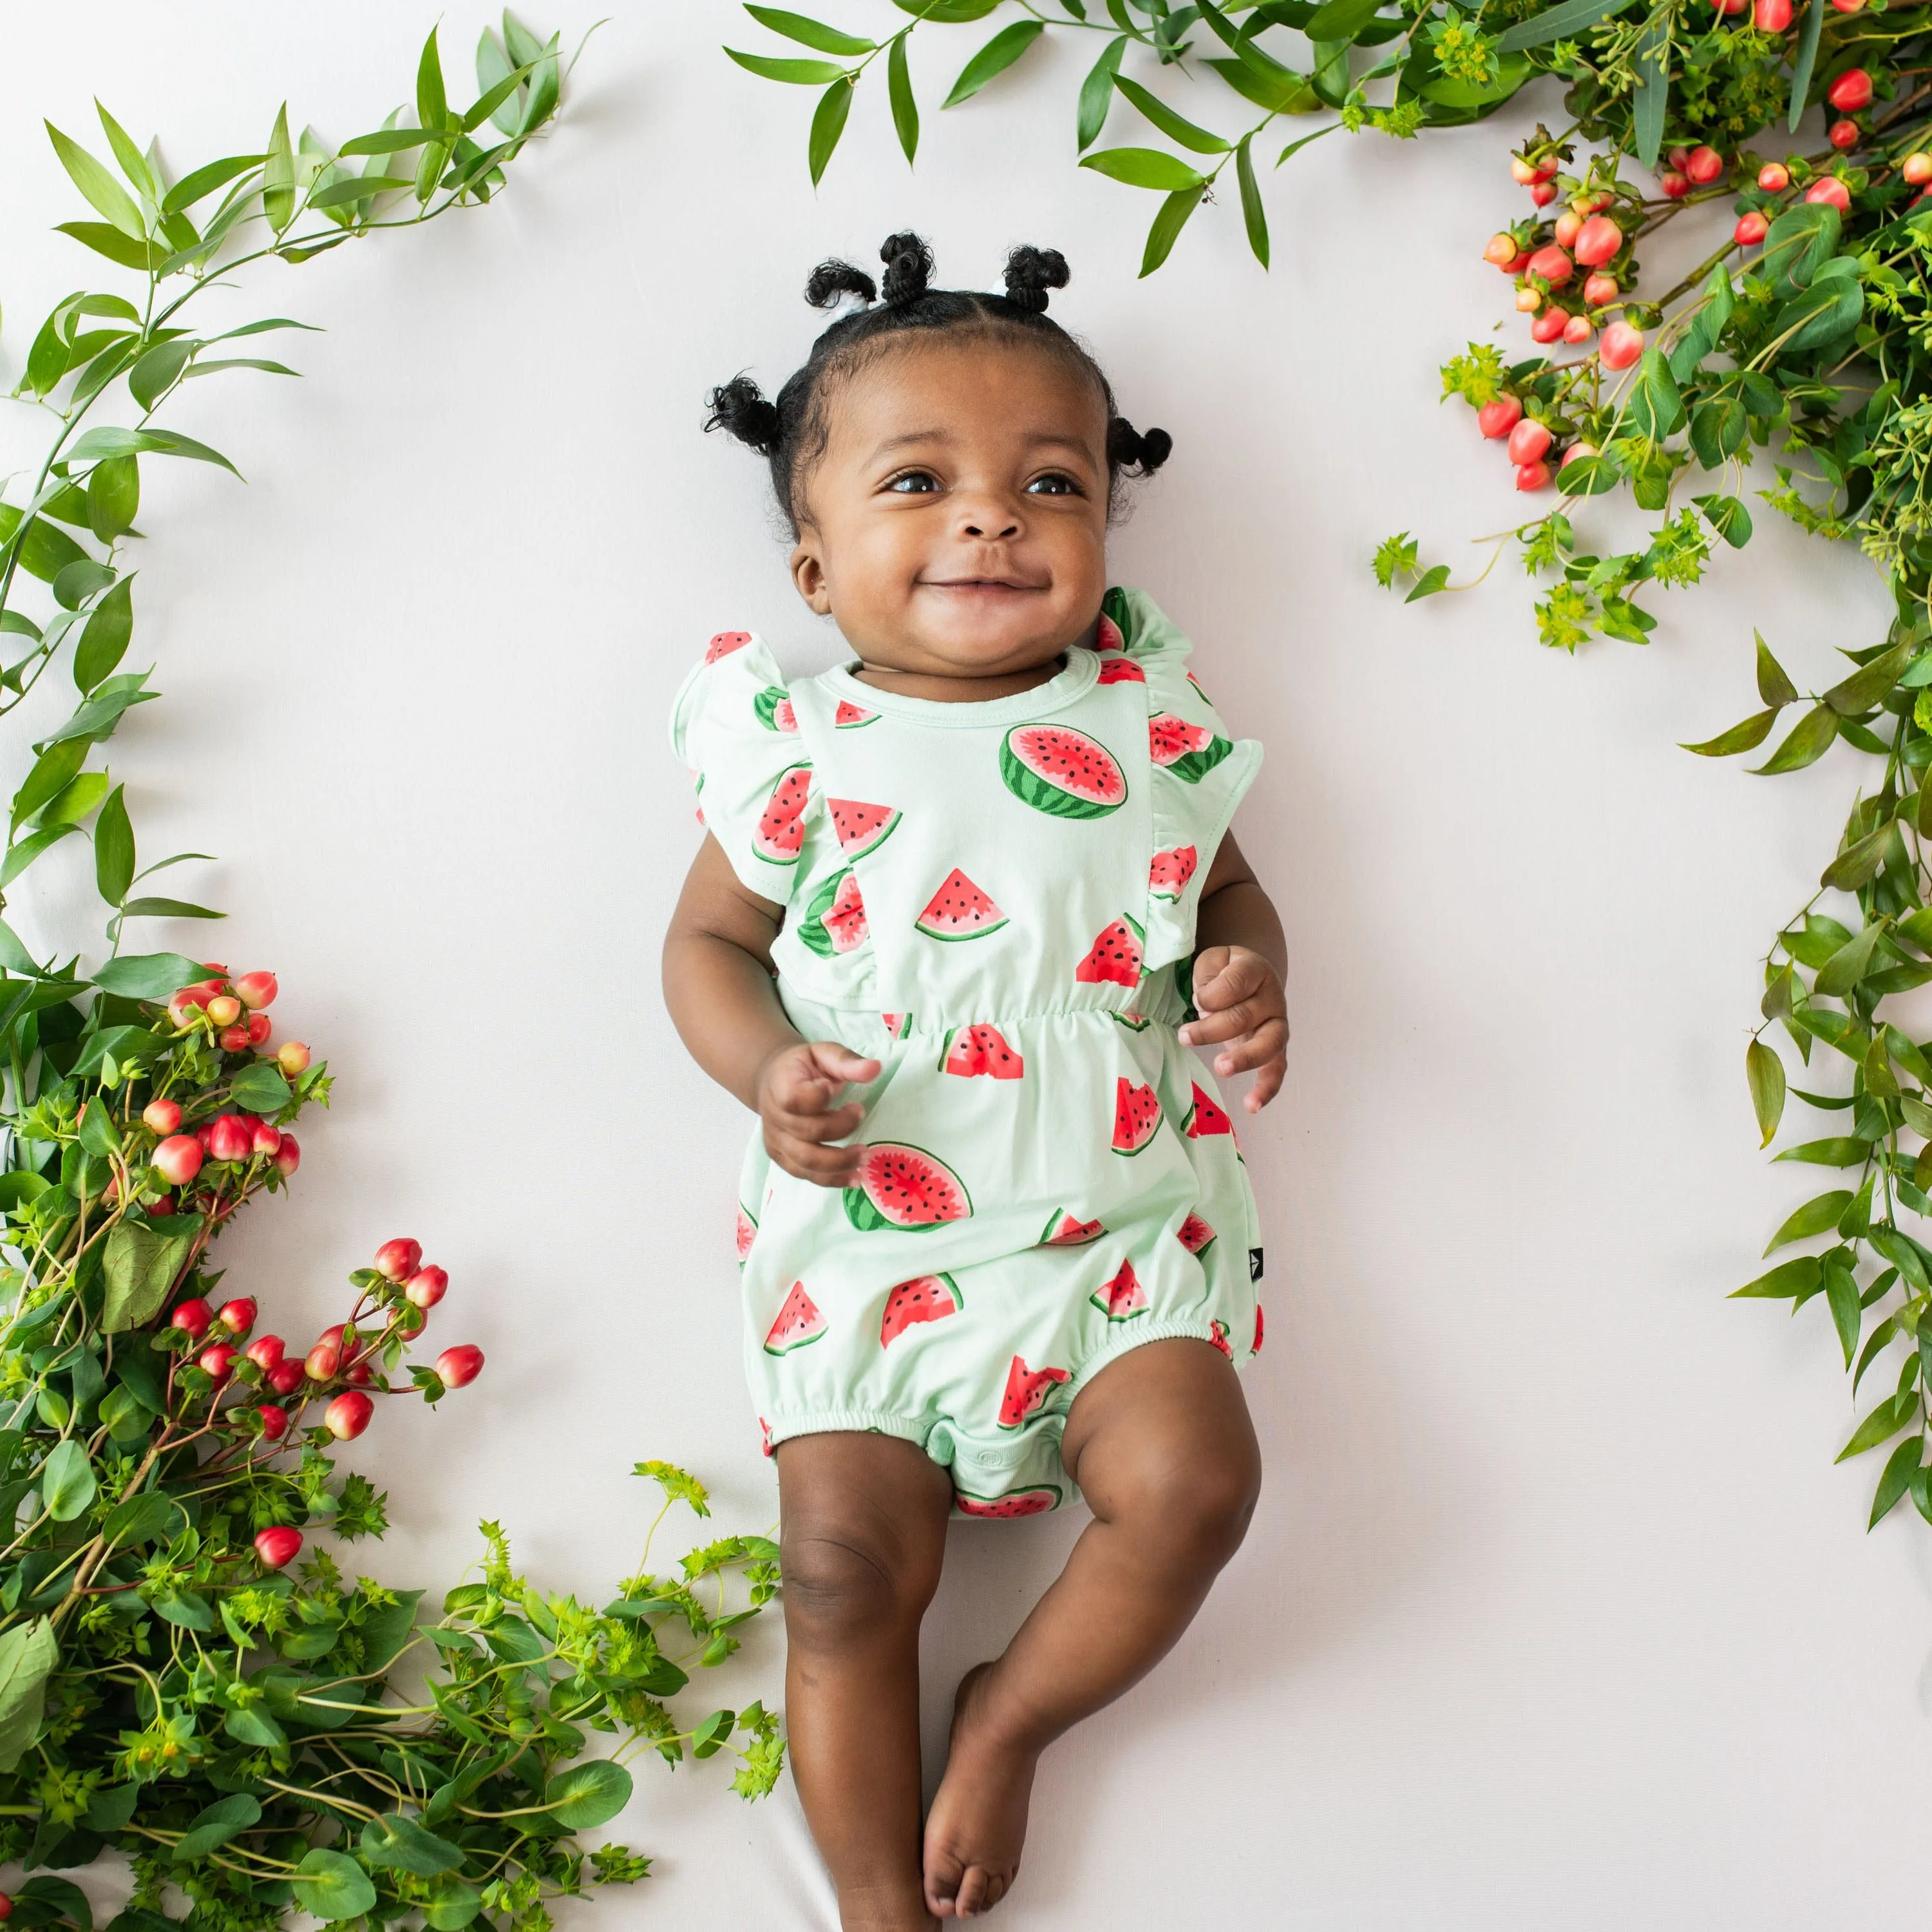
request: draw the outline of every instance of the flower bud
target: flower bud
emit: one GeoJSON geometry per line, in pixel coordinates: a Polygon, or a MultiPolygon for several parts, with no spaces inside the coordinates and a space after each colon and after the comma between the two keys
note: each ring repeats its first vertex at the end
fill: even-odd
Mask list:
{"type": "Polygon", "coordinates": [[[1700,146],[1691,151],[1685,162],[1683,170],[1694,184],[1706,186],[1718,180],[1725,171],[1726,164],[1720,154],[1708,146],[1700,146]]]}
{"type": "Polygon", "coordinates": [[[1541,460],[1519,466],[1516,476],[1516,487],[1519,491],[1534,492],[1547,487],[1550,475],[1548,466],[1541,460]]]}
{"type": "Polygon", "coordinates": [[[1762,242],[1768,230],[1768,221],[1760,211],[1751,210],[1748,212],[1738,220],[1734,231],[1734,238],[1739,244],[1747,247],[1756,246],[1762,242]]]}
{"type": "Polygon", "coordinates": [[[310,1052],[307,1045],[298,1040],[284,1042],[275,1057],[281,1070],[288,1078],[293,1078],[307,1070],[310,1063],[310,1052]]]}
{"type": "Polygon", "coordinates": [[[1565,248],[1571,248],[1582,224],[1582,218],[1573,209],[1568,209],[1557,218],[1554,224],[1554,239],[1556,244],[1565,248]]]}
{"type": "Polygon", "coordinates": [[[254,1539],[254,1546],[263,1567],[272,1570],[280,1570],[295,1558],[304,1545],[302,1532],[289,1526],[276,1526],[261,1530],[254,1539]]]}
{"type": "Polygon", "coordinates": [[[484,1365],[484,1353],[473,1345],[460,1345],[442,1351],[434,1364],[436,1374],[447,1388],[460,1388],[474,1381],[484,1365]]]}
{"type": "Polygon", "coordinates": [[[239,1117],[232,1114],[222,1114],[210,1124],[208,1148],[209,1156],[219,1162],[248,1160],[253,1150],[253,1131],[239,1117]]]}
{"type": "Polygon", "coordinates": [[[234,982],[234,992],[244,1006],[252,1010],[265,1008],[272,1004],[278,994],[278,984],[274,974],[259,970],[242,976],[234,982]]]}
{"type": "Polygon", "coordinates": [[[266,1372],[265,1379],[268,1385],[278,1396],[287,1396],[302,1387],[307,1378],[305,1363],[299,1360],[283,1359],[266,1372]]]}
{"type": "Polygon", "coordinates": [[[1644,351],[1645,339],[1642,332],[1620,319],[1610,324],[1604,331],[1598,352],[1603,367],[1616,371],[1630,367],[1639,360],[1644,351]]]}
{"type": "Polygon", "coordinates": [[[206,1010],[212,1022],[218,1028],[230,1027],[238,1019],[243,1010],[241,1003],[230,994],[224,993],[211,998],[206,1003],[206,1010]]]}
{"type": "Polygon", "coordinates": [[[1589,340],[1595,332],[1594,327],[1584,315],[1576,314],[1570,316],[1563,330],[1562,338],[1565,344],[1579,345],[1589,340]]]}
{"type": "MultiPolygon", "coordinates": [[[[446,1270],[432,1264],[422,1268],[410,1277],[404,1289],[406,1300],[417,1308],[427,1310],[439,1304],[447,1292],[448,1277],[446,1270]]],[[[1488,409],[1498,406],[1493,404],[1479,413],[1479,424],[1488,409]]],[[[1486,436],[1500,433],[1485,428],[1483,432],[1486,436]]],[[[1516,404],[1516,413],[1520,414],[1520,404],[1516,404]]]]}
{"type": "Polygon", "coordinates": [[[1850,208],[1850,193],[1844,181],[1836,175],[1820,177],[1807,189],[1803,200],[1808,203],[1826,203],[1837,208],[1841,214],[1849,213],[1850,208]]]}
{"type": "Polygon", "coordinates": [[[1673,200],[1681,200],[1690,193],[1692,184],[1688,176],[1672,169],[1664,172],[1659,178],[1660,191],[1666,197],[1673,200]]]}
{"type": "Polygon", "coordinates": [[[1611,260],[1622,248],[1624,238],[1619,224],[1606,217],[1597,215],[1582,224],[1573,249],[1576,261],[1586,267],[1594,268],[1611,260]]]}
{"type": "Polygon", "coordinates": [[[1552,244],[1537,250],[1531,255],[1528,266],[1528,272],[1546,280],[1552,286],[1560,286],[1569,280],[1574,269],[1571,257],[1565,250],[1552,244]]]}
{"type": "Polygon", "coordinates": [[[1599,272],[1591,274],[1585,282],[1582,292],[1586,306],[1594,308],[1600,308],[1613,301],[1620,292],[1618,283],[1613,275],[1599,272]]]}
{"type": "Polygon", "coordinates": [[[171,1186],[179,1187],[193,1180],[202,1164],[203,1150],[199,1139],[192,1135],[176,1135],[164,1140],[157,1146],[152,1157],[153,1166],[171,1186]]]}
{"type": "Polygon", "coordinates": [[[238,1298],[226,1302],[219,1311],[217,1319],[223,1327],[237,1335],[245,1334],[254,1327],[258,1312],[256,1302],[251,1298],[238,1298]]]}
{"type": "MultiPolygon", "coordinates": [[[[1485,438],[1493,439],[1508,436],[1522,416],[1522,406],[1519,398],[1504,394],[1482,406],[1477,412],[1479,430],[1485,438]]],[[[409,1291],[411,1300],[419,1300],[414,1290],[418,1277],[412,1279],[409,1291]]],[[[425,1306],[434,1305],[430,1300],[420,1300],[420,1305],[425,1306]]],[[[434,1271],[440,1275],[443,1272],[439,1269],[434,1271]]]]}
{"type": "Polygon", "coordinates": [[[217,1342],[203,1350],[197,1358],[198,1365],[218,1384],[225,1382],[231,1374],[238,1352],[226,1342],[217,1342]]]}
{"type": "Polygon", "coordinates": [[[1862,137],[1862,131],[1856,121],[1846,117],[1833,122],[1827,130],[1827,138],[1832,146],[1843,152],[1856,146],[1862,137]]]}
{"type": "Polygon", "coordinates": [[[178,1103],[170,1099],[158,1098],[148,1103],[141,1116],[144,1125],[159,1136],[166,1137],[173,1135],[179,1127],[182,1112],[178,1103]]]}
{"type": "Polygon", "coordinates": [[[249,1343],[244,1352],[247,1357],[266,1376],[282,1364],[285,1358],[286,1346],[283,1338],[272,1333],[257,1337],[249,1343]]]}
{"type": "Polygon", "coordinates": [[[1525,417],[1510,433],[1506,448],[1510,461],[1520,467],[1538,461],[1546,453],[1552,443],[1552,433],[1546,424],[1533,418],[1525,417]]]}
{"type": "Polygon", "coordinates": [[[1756,0],[1754,11],[1754,24],[1759,31],[1768,34],[1780,34],[1789,30],[1792,16],[1792,0],[1756,0]]]}
{"type": "Polygon", "coordinates": [[[1553,305],[1538,314],[1532,323],[1530,332],[1533,340],[1539,344],[1550,344],[1561,338],[1569,320],[1568,312],[1553,305]]]}
{"type": "Polygon", "coordinates": [[[350,1390],[338,1395],[328,1406],[324,1415],[325,1424],[337,1438],[345,1441],[357,1438],[365,1430],[374,1413],[373,1400],[359,1390],[350,1390]]]}
{"type": "Polygon", "coordinates": [[[280,1143],[274,1157],[274,1165],[282,1178],[286,1179],[292,1176],[300,1163],[301,1151],[295,1136],[284,1131],[280,1135],[280,1143]]]}
{"type": "Polygon", "coordinates": [[[197,1297],[185,1300],[176,1306],[170,1318],[170,1326],[197,1340],[208,1328],[214,1319],[212,1309],[205,1299],[197,1297]]]}
{"type": "Polygon", "coordinates": [[[1760,189],[1768,193],[1782,193],[1790,184],[1791,177],[1789,168],[1780,162],[1766,163],[1760,170],[1757,177],[1757,184],[1760,189]]]}
{"type": "Polygon", "coordinates": [[[399,1238],[385,1242],[376,1252],[373,1266],[386,1279],[393,1282],[404,1281],[422,1266],[422,1252],[420,1244],[416,1240],[399,1238]]]}
{"type": "Polygon", "coordinates": [[[1836,76],[1826,90],[1826,98],[1831,106],[1842,113],[1854,113],[1869,106],[1874,95],[1874,84],[1870,74],[1862,68],[1854,68],[1836,76]]]}
{"type": "Polygon", "coordinates": [[[261,1405],[257,1407],[255,1412],[261,1424],[263,1440],[271,1442],[278,1442],[286,1433],[290,1424],[286,1410],[274,1405],[261,1405]]]}

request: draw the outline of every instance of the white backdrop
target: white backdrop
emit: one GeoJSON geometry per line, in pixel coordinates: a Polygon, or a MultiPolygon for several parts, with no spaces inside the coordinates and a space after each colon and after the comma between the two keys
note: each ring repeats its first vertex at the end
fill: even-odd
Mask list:
{"type": "MultiPolygon", "coordinates": [[[[649,1508],[630,1462],[674,1456],[712,1481],[723,1526],[769,1526],[776,1496],[740,1379],[729,1222],[745,1118],[683,1056],[656,992],[660,930],[697,835],[662,724],[674,685],[712,630],[755,626],[812,668],[831,646],[788,590],[757,461],[698,428],[704,390],[742,368],[775,384],[808,346],[806,270],[910,224],[933,238],[944,279],[989,284],[1014,240],[1060,247],[1075,275],[1054,310],[1096,344],[1132,418],[1169,428],[1177,452],[1116,539],[1116,576],[1146,587],[1196,637],[1204,682],[1269,757],[1238,829],[1291,933],[1294,1038],[1287,1092],[1246,1137],[1269,1232],[1270,1350],[1248,1378],[1269,1470],[1254,1533],[1181,1648],[1149,1683],[1049,1754],[1012,1928],[1268,1924],[1336,1932],[1895,1925],[1922,1907],[1932,1539],[1909,1511],[1863,1534],[1873,1466],[1831,1465],[1852,1415],[1822,1312],[1725,1303],[1801,1186],[1758,1160],[1741,1066],[1758,955],[1822,864],[1852,781],[1848,754],[1771,785],[1675,750],[1750,710],[1754,622],[1803,683],[1880,631],[1884,599],[1860,561],[1773,526],[1702,592],[1672,593],[1652,646],[1542,652],[1513,561],[1476,593],[1403,610],[1367,574],[1376,541],[1406,526],[1447,557],[1519,514],[1506,466],[1459,403],[1438,408],[1435,364],[1504,313],[1482,242],[1522,206],[1503,163],[1513,122],[1398,146],[1374,137],[1318,143],[1273,180],[1274,273],[1248,260],[1232,208],[1204,210],[1160,275],[1134,278],[1151,200],[1072,166],[1072,94],[1090,48],[1046,50],[962,110],[934,111],[974,34],[921,35],[928,146],[909,176],[872,86],[818,194],[802,158],[811,94],[752,80],[716,49],[768,41],[735,8],[612,2],[560,126],[494,208],[256,276],[236,315],[289,312],[330,332],[272,338],[307,376],[201,383],[170,421],[229,451],[251,482],[150,464],[136,652],[166,693],[114,741],[148,858],[188,844],[222,856],[170,877],[234,916],[148,937],[282,975],[276,1019],[327,1053],[339,1080],[293,1196],[230,1238],[233,1272],[291,1336],[336,1318],[341,1277],[391,1234],[414,1233],[454,1277],[436,1333],[484,1346],[486,1378],[439,1411],[386,1413],[356,1458],[390,1486],[397,1529],[370,1565],[396,1583],[452,1577],[483,1514],[502,1517],[533,1574],[595,1598],[626,1569],[649,1508]]],[[[93,139],[92,94],[183,169],[260,143],[278,100],[340,140],[405,98],[430,9],[75,1],[10,16],[1,375],[10,387],[38,316],[93,270],[49,225],[81,212],[38,124],[93,139]]],[[[746,1810],[719,1772],[644,1765],[624,1834],[660,1858],[656,1877],[572,1923],[828,1928],[835,1920],[790,1792],[746,1810]]],[[[959,1670],[1001,1642],[1059,1562],[1076,1522],[962,1527],[927,1642],[932,1750],[959,1670]]],[[[93,920],[75,858],[11,908],[35,940],[93,920]]],[[[721,1699],[776,1686],[776,1630],[730,1671],[721,1699]]],[[[482,22],[468,8],[443,16],[455,67],[482,22]]],[[[844,25],[893,21],[884,0],[839,0],[844,25]]]]}

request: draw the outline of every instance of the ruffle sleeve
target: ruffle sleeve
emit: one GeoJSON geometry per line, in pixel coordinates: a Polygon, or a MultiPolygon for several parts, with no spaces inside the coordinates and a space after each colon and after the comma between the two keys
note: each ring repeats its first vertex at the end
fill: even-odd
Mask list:
{"type": "Polygon", "coordinates": [[[1262,750],[1257,740],[1233,739],[1189,667],[1191,643],[1142,592],[1116,586],[1106,594],[1100,639],[1104,680],[1142,682],[1146,692],[1149,731],[1151,836],[1144,964],[1149,972],[1189,956],[1196,950],[1195,930],[1201,890],[1232,816],[1261,766],[1262,750]],[[1108,658],[1120,667],[1109,676],[1108,658]]]}
{"type": "Polygon", "coordinates": [[[711,638],[703,659],[686,680],[674,702],[670,725],[672,748],[692,774],[698,790],[699,818],[718,841],[742,883],[760,897],[783,905],[792,897],[810,814],[817,802],[812,770],[790,696],[768,646],[750,632],[725,631],[711,638]]]}

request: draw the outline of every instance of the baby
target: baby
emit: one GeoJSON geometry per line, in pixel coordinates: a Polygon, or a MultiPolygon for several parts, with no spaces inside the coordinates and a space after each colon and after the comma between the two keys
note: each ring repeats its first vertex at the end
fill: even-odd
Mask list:
{"type": "Polygon", "coordinates": [[[1133,430],[1088,352],[1044,312],[1068,270],[1057,252],[1014,249],[1001,296],[929,289],[932,256],[916,235],[886,242],[884,282],[830,261],[807,284],[816,307],[857,296],[771,402],[742,376],[712,393],[710,421],[768,457],[800,596],[837,626],[850,662],[788,687],[766,645],[746,632],[721,632],[678,695],[671,736],[697,778],[705,836],[674,916],[664,957],[668,1004],[698,1062],[760,1117],[739,1195],[748,1372],[780,1484],[793,1773],[849,1932],[897,1932],[986,1912],[1014,1882],[1036,1764],[1046,1744],[1132,1685],[1174,1644],[1244,1536],[1259,1487],[1258,1450],[1234,1371],[1262,1346],[1260,1237],[1245,1167],[1210,1075],[1255,1072],[1250,1112],[1279,1090],[1287,1043],[1282,927],[1227,828],[1261,761],[1258,745],[1231,739],[1188,666],[1190,644],[1142,593],[1108,586],[1105,542],[1120,477],[1157,467],[1171,439],[1133,430]],[[1065,1568],[1004,1652],[959,1684],[945,1777],[922,1822],[917,1636],[940,1575],[949,1516],[1020,1517],[1078,1495],[1092,1513],[1065,1568]]]}

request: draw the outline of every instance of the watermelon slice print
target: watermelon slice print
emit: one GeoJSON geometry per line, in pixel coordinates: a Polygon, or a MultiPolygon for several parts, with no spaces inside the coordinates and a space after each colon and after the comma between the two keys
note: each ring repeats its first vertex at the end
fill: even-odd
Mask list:
{"type": "Polygon", "coordinates": [[[1153,1139],[1160,1124],[1162,1110],[1151,1084],[1134,1085],[1124,1075],[1117,1079],[1116,1114],[1112,1145],[1114,1153],[1131,1156],[1142,1150],[1153,1139]]]}
{"type": "Polygon", "coordinates": [[[774,1450],[769,1423],[760,1416],[758,1420],[760,1427],[761,1454],[768,1459],[774,1455],[774,1450]]]}
{"type": "Polygon", "coordinates": [[[1151,862],[1150,872],[1150,890],[1152,897],[1175,902],[1183,896],[1196,869],[1198,859],[1196,846],[1189,844],[1156,853],[1151,862]]]}
{"type": "MultiPolygon", "coordinates": [[[[1111,586],[1104,595],[1102,606],[1103,620],[1112,623],[1123,638],[1118,648],[1127,648],[1125,634],[1130,632],[1131,614],[1126,594],[1120,586],[1111,586]]],[[[1103,630],[1100,634],[1104,638],[1106,634],[1103,630]]]]}
{"type": "Polygon", "coordinates": [[[1096,682],[1103,686],[1129,682],[1145,684],[1145,673],[1138,664],[1126,656],[1112,656],[1102,658],[1096,682]]]}
{"type": "Polygon", "coordinates": [[[1229,1329],[1226,1323],[1217,1318],[1211,1320],[1210,1340],[1212,1345],[1232,1362],[1232,1352],[1229,1339],[1229,1329]]]}
{"type": "Polygon", "coordinates": [[[1095,647],[1100,652],[1124,652],[1126,646],[1120,627],[1113,617],[1103,613],[1099,621],[1095,647]]]}
{"type": "Polygon", "coordinates": [[[812,897],[798,929],[801,941],[822,957],[830,958],[852,953],[862,946],[868,937],[868,929],[856,874],[848,868],[826,880],[812,897]]]}
{"type": "Polygon", "coordinates": [[[910,1034],[914,1016],[910,1013],[881,1012],[880,1018],[890,1037],[896,1040],[906,1037],[910,1034]]]}
{"type": "Polygon", "coordinates": [[[709,640],[704,661],[707,666],[744,647],[752,641],[752,633],[731,630],[716,634],[709,640]]]}
{"type": "Polygon", "coordinates": [[[764,688],[754,699],[754,710],[760,722],[766,728],[782,734],[797,734],[799,728],[792,700],[784,687],[776,686],[764,688]]]}
{"type": "Polygon", "coordinates": [[[988,934],[1004,928],[1009,922],[990,898],[956,866],[947,875],[914,923],[916,930],[930,938],[948,942],[967,940],[988,934]]]}
{"type": "Polygon", "coordinates": [[[1129,915],[1124,914],[1100,932],[1086,957],[1076,967],[1076,982],[1087,983],[1115,982],[1131,988],[1138,986],[1142,975],[1143,928],[1129,915]]]}
{"type": "Polygon", "coordinates": [[[1263,1346],[1264,1329],[1264,1313],[1262,1306],[1257,1304],[1254,1332],[1250,1354],[1258,1354],[1263,1346]]]}
{"type": "Polygon", "coordinates": [[[1023,802],[1050,815],[1076,820],[1098,819],[1117,811],[1129,796],[1126,778],[1117,760],[1098,740],[1068,728],[1035,723],[1015,726],[1006,735],[999,752],[1001,776],[1006,788],[1023,802]]]}
{"type": "Polygon", "coordinates": [[[749,1254],[758,1231],[758,1222],[741,1203],[736,1209],[735,1234],[736,1258],[741,1268],[749,1254]]]}
{"type": "Polygon", "coordinates": [[[970,1217],[973,1207],[964,1186],[946,1165],[920,1148],[882,1142],[867,1147],[856,1185],[844,1190],[844,1206],[849,1222],[861,1231],[887,1229],[918,1232],[970,1217]]]}
{"type": "Polygon", "coordinates": [[[1184,1122],[1184,1130],[1187,1138],[1200,1138],[1232,1134],[1232,1123],[1228,1115],[1212,1097],[1205,1094],[1195,1082],[1192,1085],[1192,1103],[1184,1122]]]}
{"type": "Polygon", "coordinates": [[[1114,1012],[1112,1016],[1116,1022],[1130,1031],[1138,1033],[1145,1031],[1151,1023],[1146,1017],[1131,1011],[1123,1010],[1114,1012]]]}
{"type": "Polygon", "coordinates": [[[827,1330],[824,1318],[805,1291],[802,1282],[794,1282],[763,1345],[765,1352],[781,1358],[820,1338],[827,1330]]]}
{"type": "Polygon", "coordinates": [[[1124,1260],[1115,1275],[1089,1297],[1090,1300],[1106,1315],[1111,1323],[1126,1321],[1147,1312],[1149,1304],[1130,1260],[1124,1260]]]}
{"type": "Polygon", "coordinates": [[[1196,783],[1232,752],[1232,742],[1202,726],[1192,724],[1172,713],[1165,713],[1150,719],[1150,752],[1154,763],[1189,784],[1196,783]]]}
{"type": "Polygon", "coordinates": [[[1178,1238],[1186,1251],[1198,1256],[1205,1252],[1217,1238],[1216,1231],[1198,1214],[1190,1212],[1178,1232],[1178,1238]]]}
{"type": "Polygon", "coordinates": [[[754,835],[753,849],[759,858],[777,865],[788,866],[796,862],[802,850],[804,835],[804,814],[808,796],[812,767],[801,763],[787,770],[778,779],[754,835]]]}
{"type": "Polygon", "coordinates": [[[843,856],[851,860],[881,844],[899,823],[901,814],[896,808],[860,801],[833,798],[826,800],[831,823],[843,856]]]}
{"type": "Polygon", "coordinates": [[[1012,1520],[1048,1512],[1059,1507],[1062,1492],[1054,1485],[1042,1485],[991,1498],[956,1490],[954,1505],[962,1515],[975,1518],[1012,1520]]]}
{"type": "Polygon", "coordinates": [[[879,1337],[882,1348],[886,1347],[911,1326],[942,1319],[958,1313],[964,1304],[951,1275],[941,1274],[917,1277],[898,1285],[889,1292],[879,1337]]]}
{"type": "Polygon", "coordinates": [[[1066,1210],[1058,1210],[1048,1220],[1037,1246],[1078,1246],[1088,1244],[1107,1232],[1099,1220],[1082,1221],[1066,1210]]]}
{"type": "Polygon", "coordinates": [[[877,712],[842,699],[838,703],[835,713],[834,722],[836,728],[854,728],[866,726],[876,721],[880,715],[877,712]]]}
{"type": "Polygon", "coordinates": [[[1024,1058],[1010,1047],[995,1027],[982,1023],[954,1029],[947,1036],[947,1045],[939,1064],[941,1072],[967,1077],[987,1076],[998,1080],[1018,1080],[1024,1075],[1024,1058]]]}
{"type": "Polygon", "coordinates": [[[1186,674],[1187,682],[1192,686],[1204,700],[1211,705],[1212,701],[1193,672],[1190,670],[1186,674]]]}
{"type": "Polygon", "coordinates": [[[1056,1386],[1066,1383],[1071,1378],[1068,1370],[1049,1366],[1036,1371],[1030,1370],[1022,1358],[1016,1354],[1012,1359],[998,1417],[998,1426],[1003,1430],[1015,1430],[1043,1408],[1056,1386]]]}

